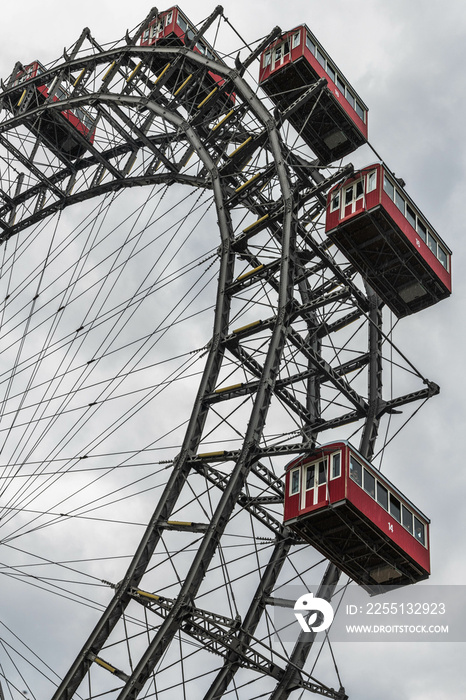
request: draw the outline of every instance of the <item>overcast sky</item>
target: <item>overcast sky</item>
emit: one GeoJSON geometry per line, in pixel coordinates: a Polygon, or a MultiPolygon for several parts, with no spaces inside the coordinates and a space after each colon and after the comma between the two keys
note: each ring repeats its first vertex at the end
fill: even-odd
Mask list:
{"type": "MultiPolygon", "coordinates": [[[[441,395],[432,399],[404,430],[393,453],[401,461],[388,474],[393,481],[402,480],[403,488],[432,520],[432,584],[466,584],[466,512],[463,495],[466,487],[462,440],[466,422],[464,367],[465,363],[466,325],[464,300],[466,288],[466,250],[463,209],[466,199],[466,142],[464,138],[466,107],[466,4],[461,0],[305,0],[287,0],[286,4],[264,0],[223,2],[226,16],[246,41],[253,41],[267,34],[276,24],[286,29],[305,22],[344,72],[369,107],[369,136],[372,146],[406,183],[407,190],[453,252],[454,296],[432,308],[400,322],[396,341],[425,376],[441,385],[441,395]]],[[[338,662],[347,692],[355,700],[440,700],[464,698],[464,644],[423,644],[340,645],[338,662]]],[[[2,8],[0,74],[5,80],[17,59],[26,63],[38,58],[45,63],[57,58],[65,46],[71,46],[84,26],[89,26],[93,35],[101,44],[121,37],[127,28],[134,28],[147,14],[151,5],[141,1],[123,2],[82,0],[78,3],[25,0],[21,3],[8,3],[2,8]]],[[[214,9],[214,3],[187,0],[179,5],[194,22],[199,22],[214,9]]],[[[348,159],[360,166],[375,158],[372,153],[363,150],[348,159]]]]}

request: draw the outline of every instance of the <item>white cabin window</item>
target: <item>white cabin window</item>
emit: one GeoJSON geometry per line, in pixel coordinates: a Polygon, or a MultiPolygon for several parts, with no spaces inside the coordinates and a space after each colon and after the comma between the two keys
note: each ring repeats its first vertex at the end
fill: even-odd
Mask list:
{"type": "Polygon", "coordinates": [[[425,243],[427,240],[427,230],[424,224],[418,218],[417,223],[417,230],[420,236],[425,243]]]}
{"type": "Polygon", "coordinates": [[[292,38],[292,47],[293,49],[299,46],[300,42],[300,37],[301,33],[299,32],[298,32],[294,34],[292,38]]]}
{"type": "Polygon", "coordinates": [[[408,510],[403,504],[402,507],[402,523],[405,528],[412,534],[413,534],[413,515],[410,510],[408,510]]]}
{"type": "Polygon", "coordinates": [[[356,101],[356,112],[363,122],[365,121],[365,111],[358,101],[356,101]]]}
{"type": "Polygon", "coordinates": [[[394,193],[395,189],[393,184],[392,183],[388,178],[384,172],[384,190],[393,201],[394,199],[394,193]]]}
{"type": "Polygon", "coordinates": [[[341,473],[341,453],[339,452],[332,455],[331,460],[331,479],[335,479],[340,477],[341,473]]]}
{"type": "Polygon", "coordinates": [[[340,206],[340,190],[338,190],[332,195],[330,209],[331,212],[338,210],[340,206]]]}
{"type": "Polygon", "coordinates": [[[415,229],[416,229],[416,218],[415,213],[407,203],[406,208],[406,217],[411,226],[415,229]]]}
{"type": "Polygon", "coordinates": [[[336,83],[338,88],[343,96],[345,96],[346,89],[346,85],[345,84],[339,76],[337,76],[337,81],[336,83]]]}
{"type": "Polygon", "coordinates": [[[314,55],[315,55],[316,51],[316,47],[314,43],[309,36],[310,35],[306,35],[306,46],[310,52],[314,55]]]}
{"type": "Polygon", "coordinates": [[[401,522],[401,504],[398,498],[397,499],[394,495],[390,493],[389,495],[390,507],[390,514],[399,522],[401,522]]]}
{"type": "Polygon", "coordinates": [[[300,468],[299,468],[297,469],[296,469],[291,472],[290,481],[290,495],[293,495],[299,493],[300,489],[300,468]]]}
{"type": "Polygon", "coordinates": [[[388,490],[381,483],[377,481],[377,501],[384,509],[388,511],[388,490]]]}
{"type": "Polygon", "coordinates": [[[345,205],[350,205],[353,199],[353,185],[350,185],[350,186],[346,188],[345,193],[344,202],[345,200],[345,205]]]}
{"type": "Polygon", "coordinates": [[[326,67],[326,59],[323,53],[317,47],[317,59],[321,65],[325,70],[326,67]]]}
{"type": "Polygon", "coordinates": [[[424,524],[416,517],[414,517],[414,534],[417,540],[420,541],[425,547],[425,531],[424,524]]]}
{"type": "Polygon", "coordinates": [[[405,212],[405,200],[397,189],[395,189],[395,203],[398,208],[402,213],[404,216],[405,212]]]}
{"type": "Polygon", "coordinates": [[[327,459],[320,461],[318,467],[318,485],[325,484],[327,480],[326,475],[327,459]]]}
{"type": "Polygon", "coordinates": [[[315,487],[315,464],[313,464],[306,467],[306,490],[309,490],[315,487]]]}
{"type": "Polygon", "coordinates": [[[427,238],[427,243],[429,248],[433,253],[436,257],[437,255],[437,241],[431,234],[429,230],[427,238]]]}
{"type": "Polygon", "coordinates": [[[371,192],[376,189],[376,171],[372,171],[367,175],[366,186],[366,191],[367,193],[371,192]]]}
{"type": "Polygon", "coordinates": [[[184,33],[186,33],[188,26],[187,22],[184,19],[180,14],[178,14],[177,21],[178,24],[184,33]]]}
{"type": "Polygon", "coordinates": [[[438,247],[438,258],[440,262],[445,269],[448,269],[448,256],[446,252],[442,249],[440,245],[438,247]]]}
{"type": "Polygon", "coordinates": [[[366,469],[364,469],[364,489],[371,497],[375,499],[375,489],[376,481],[374,476],[366,469]]]}
{"type": "Polygon", "coordinates": [[[350,478],[354,481],[359,485],[362,486],[362,466],[360,462],[352,455],[350,457],[350,478]]]}

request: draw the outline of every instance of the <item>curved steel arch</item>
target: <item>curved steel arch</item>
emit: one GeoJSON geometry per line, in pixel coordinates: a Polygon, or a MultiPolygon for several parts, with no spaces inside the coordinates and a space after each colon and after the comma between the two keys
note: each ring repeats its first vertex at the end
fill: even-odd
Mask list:
{"type": "MultiPolygon", "coordinates": [[[[154,671],[165,655],[172,653],[174,637],[188,637],[205,646],[206,653],[221,657],[221,665],[201,695],[212,700],[226,694],[239,670],[268,680],[271,698],[286,698],[296,689],[335,698],[345,698],[343,687],[336,691],[303,670],[313,645],[300,636],[288,657],[255,637],[291,552],[300,545],[277,516],[276,505],[284,498],[280,466],[275,470],[264,463],[311,447],[324,431],[353,424],[360,426],[360,449],[368,458],[373,455],[380,419],[400,405],[427,398],[437,391],[435,384],[385,402],[382,397],[382,344],[385,340],[380,300],[357,284],[346,263],[333,259],[315,226],[308,229],[308,221],[323,211],[322,195],[346,170],[324,177],[315,163],[297,158],[280,133],[277,122],[242,75],[241,65],[234,70],[183,47],[149,48],[128,45],[104,52],[93,45],[90,55],[76,59],[75,52],[41,78],[52,80],[79,70],[83,81],[75,80],[75,95],[17,114],[0,123],[0,142],[12,171],[24,167],[23,177],[11,178],[15,193],[3,192],[2,241],[67,206],[104,193],[143,184],[180,183],[212,191],[220,237],[218,280],[212,333],[197,394],[181,448],[145,533],[116,592],[53,695],[53,700],[77,698],[86,683],[93,698],[91,678],[107,670],[108,683],[99,680],[96,696],[104,692],[120,700],[137,697],[155,685],[154,671]],[[273,536],[273,548],[266,565],[258,568],[258,583],[240,620],[203,607],[196,601],[227,528],[238,511],[246,514],[273,536]],[[34,162],[41,136],[28,154],[16,144],[15,131],[33,123],[36,116],[85,104],[97,110],[100,147],[87,143],[88,155],[73,162],[54,149],[43,172],[34,162]],[[199,546],[183,573],[176,596],[164,596],[162,590],[154,591],[150,568],[155,550],[172,530],[199,535],[199,546]],[[164,87],[162,62],[154,79],[153,61],[172,56],[175,73],[187,62],[194,68],[193,88],[204,95],[208,70],[224,77],[237,95],[228,118],[219,92],[205,103],[184,94],[182,77],[174,89],[164,87]],[[148,641],[133,666],[130,653],[124,668],[105,655],[114,649],[113,635],[117,627],[125,626],[128,607],[138,607],[159,622],[147,623],[148,641]],[[207,523],[180,523],[169,520],[191,477],[200,476],[220,493],[207,523]],[[299,439],[290,442],[286,434],[273,441],[263,438],[266,422],[272,413],[290,418],[299,439]],[[339,352],[324,347],[326,338],[333,338],[355,323],[361,324],[367,345],[344,355],[356,330],[343,339],[339,352]],[[242,446],[234,451],[228,432],[233,408],[244,399],[248,407],[233,426],[242,437],[242,446]],[[206,434],[225,427],[225,449],[212,453],[201,452],[206,434]],[[254,285],[259,286],[268,301],[267,317],[250,321],[256,305],[254,285]],[[249,224],[242,231],[235,219],[238,210],[249,224]],[[102,90],[87,90],[103,72],[102,90]],[[186,170],[190,154],[196,159],[194,175],[186,170]],[[120,93],[110,91],[112,78],[121,88],[120,93]],[[230,375],[236,381],[229,387],[221,384],[230,375]],[[253,158],[250,174],[243,172],[249,158],[253,158]],[[135,56],[141,60],[135,79],[135,56]],[[246,271],[235,278],[235,273],[246,264],[246,271]],[[365,372],[363,389],[358,374],[365,372]],[[130,169],[140,159],[134,176],[130,169]]],[[[331,564],[320,583],[319,596],[332,599],[340,572],[331,564]]],[[[0,99],[6,104],[13,89],[6,89],[0,99]]],[[[131,642],[122,631],[120,647],[131,642]]]]}

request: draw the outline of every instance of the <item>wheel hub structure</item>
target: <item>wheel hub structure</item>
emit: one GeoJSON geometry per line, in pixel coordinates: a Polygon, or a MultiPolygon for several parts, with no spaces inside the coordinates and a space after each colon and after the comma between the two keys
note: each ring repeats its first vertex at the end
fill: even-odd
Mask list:
{"type": "MultiPolygon", "coordinates": [[[[396,348],[381,303],[324,235],[325,193],[352,170],[350,165],[320,169],[315,157],[257,87],[249,71],[278,30],[231,62],[201,54],[188,46],[141,46],[138,39],[157,13],[155,9],[131,35],[109,47],[101,47],[86,28],[74,46],[40,75],[19,86],[2,84],[0,136],[2,275],[1,518],[5,609],[0,660],[1,697],[102,698],[256,698],[346,697],[329,641],[321,642],[276,626],[274,612],[285,586],[294,585],[297,597],[313,585],[328,601],[345,586],[336,568],[283,525],[284,468],[293,457],[336,435],[351,439],[370,460],[376,455],[379,432],[391,437],[400,427],[400,408],[417,408],[437,391],[396,348]],[[91,114],[95,128],[91,138],[64,122],[66,110],[91,114]],[[73,150],[59,147],[64,133],[76,143],[73,150]],[[43,101],[34,98],[39,84],[49,86],[43,101]],[[389,396],[383,395],[382,376],[390,376],[389,396]]],[[[220,35],[231,30],[218,9],[203,24],[198,36],[221,24],[220,35]]]]}

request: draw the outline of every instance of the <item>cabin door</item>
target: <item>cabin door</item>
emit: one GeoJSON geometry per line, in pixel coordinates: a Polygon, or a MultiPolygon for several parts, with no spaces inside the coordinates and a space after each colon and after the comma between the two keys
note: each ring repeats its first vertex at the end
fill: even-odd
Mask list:
{"type": "Polygon", "coordinates": [[[343,188],[341,204],[342,209],[341,216],[342,219],[353,214],[358,211],[361,211],[364,207],[364,189],[363,180],[361,179],[343,188]]]}
{"type": "Polygon", "coordinates": [[[317,462],[305,466],[305,470],[302,481],[301,508],[303,510],[316,505],[321,502],[325,502],[328,498],[327,489],[327,469],[328,459],[324,458],[317,462]]]}
{"type": "Polygon", "coordinates": [[[272,71],[281,66],[285,63],[289,61],[290,57],[290,44],[288,40],[282,42],[272,50],[271,65],[271,69],[272,71]]]}

